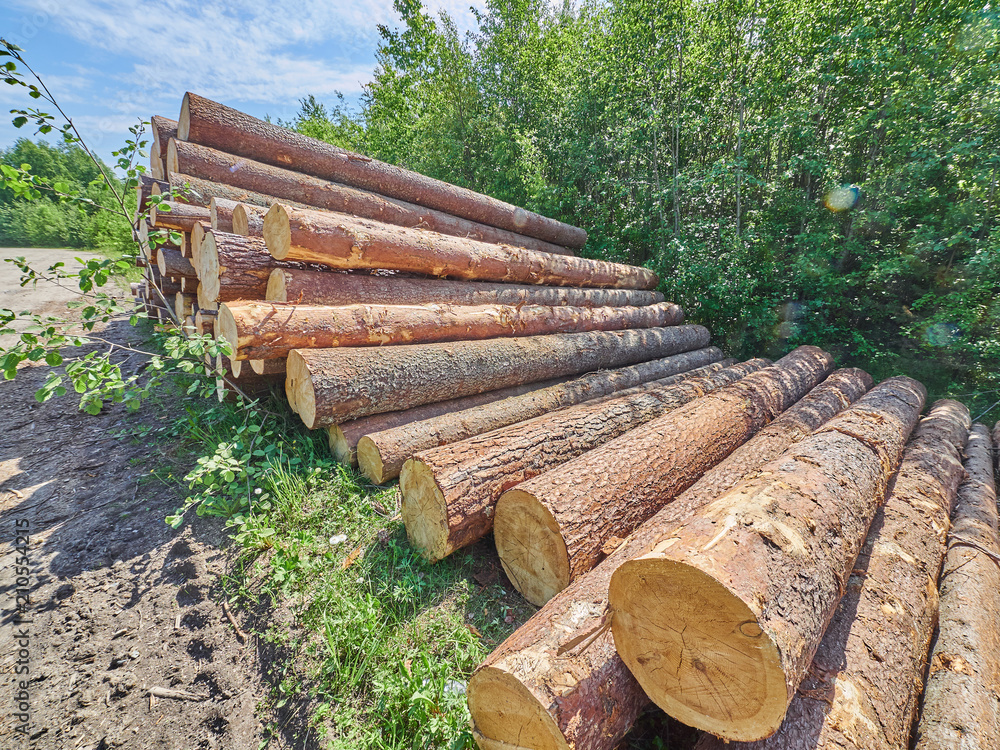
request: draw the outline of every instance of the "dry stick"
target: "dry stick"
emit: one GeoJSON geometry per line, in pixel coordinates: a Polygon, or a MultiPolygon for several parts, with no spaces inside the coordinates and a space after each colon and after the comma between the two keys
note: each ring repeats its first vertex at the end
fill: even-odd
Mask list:
{"type": "MultiPolygon", "coordinates": [[[[941,400],[919,424],[905,450],[891,494],[876,515],[863,550],[853,566],[846,591],[778,732],[766,740],[727,746],[739,750],[769,750],[823,747],[862,750],[905,750],[908,746],[938,607],[935,585],[945,552],[948,518],[963,472],[961,453],[970,429],[968,408],[954,401],[941,400]]],[[[706,735],[698,744],[699,750],[727,748],[723,741],[706,735]]],[[[960,743],[943,743],[933,747],[958,747],[960,743]]]]}
{"type": "MultiPolygon", "coordinates": [[[[171,141],[168,151],[167,167],[169,171],[193,175],[206,180],[228,185],[236,189],[280,199],[282,203],[308,206],[376,220],[399,226],[422,228],[454,236],[527,248],[541,252],[572,255],[571,251],[564,247],[452,216],[447,214],[284,169],[257,162],[191,143],[171,141]]],[[[243,202],[269,206],[273,200],[263,204],[249,199],[243,202]]]]}
{"type": "Polygon", "coordinates": [[[290,269],[274,269],[268,283],[266,299],[274,301],[318,305],[383,304],[443,304],[476,305],[496,304],[509,305],[564,305],[580,307],[618,306],[642,306],[664,302],[662,293],[647,290],[615,289],[592,289],[432,279],[402,278],[340,272],[290,269]]]}
{"type": "Polygon", "coordinates": [[[401,472],[402,514],[410,542],[429,560],[436,561],[485,536],[492,529],[495,503],[504,491],[609,441],[646,422],[739,379],[769,364],[768,360],[753,360],[715,373],[689,379],[679,375],[649,383],[451,444],[418,453],[405,463],[401,472]]]}
{"type": "Polygon", "coordinates": [[[973,428],[966,451],[966,479],[960,487],[940,582],[940,614],[914,747],[918,750],[945,748],[995,748],[1000,731],[997,706],[1000,681],[1000,662],[997,658],[1000,641],[1000,542],[990,435],[985,426],[977,424],[973,428]]]}
{"type": "Polygon", "coordinates": [[[291,167],[299,171],[432,208],[488,225],[571,247],[583,247],[587,236],[584,230],[540,215],[473,191],[350,152],[335,146],[263,121],[189,92],[183,99],[178,129],[178,138],[229,150],[242,156],[277,165],[291,167]]]}
{"type": "Polygon", "coordinates": [[[332,212],[293,208],[275,203],[264,218],[264,236],[268,249],[276,259],[310,262],[343,269],[387,269],[463,279],[563,286],[602,287],[633,289],[655,289],[660,279],[648,269],[609,262],[541,252],[383,223],[332,212]]]}
{"type": "Polygon", "coordinates": [[[650,698],[678,720],[727,739],[745,741],[764,738],[777,731],[842,596],[855,561],[921,409],[926,391],[918,382],[902,377],[886,380],[849,409],[762,470],[680,524],[664,530],[649,552],[620,566],[610,581],[609,598],[615,647],[650,698]]]}
{"type": "Polygon", "coordinates": [[[360,470],[370,479],[379,484],[397,477],[405,461],[419,451],[456,442],[493,430],[520,422],[560,409],[652,381],[708,365],[722,358],[722,352],[715,346],[623,368],[589,373],[571,381],[528,394],[461,411],[446,413],[431,419],[399,426],[389,430],[365,435],[357,442],[360,470]]]}
{"type": "Polygon", "coordinates": [[[616,567],[648,549],[660,528],[679,522],[797,443],[864,394],[873,381],[861,370],[845,369],[834,373],[646,522],[594,570],[577,579],[553,598],[490,655],[474,674],[468,686],[468,698],[476,741],[484,748],[524,745],[541,750],[610,750],[617,746],[650,701],[615,651],[606,616],[608,583],[616,567]]]}
{"type": "Polygon", "coordinates": [[[621,331],[601,331],[491,340],[396,346],[374,349],[370,347],[309,350],[294,350],[288,356],[286,390],[291,403],[308,428],[325,427],[379,412],[396,411],[438,401],[589,371],[601,367],[619,367],[707,346],[710,335],[705,327],[685,325],[662,328],[621,331]]]}
{"type": "Polygon", "coordinates": [[[782,412],[825,378],[832,366],[832,356],[814,347],[800,347],[768,368],[672,412],[505,492],[497,502],[493,533],[501,562],[509,578],[527,600],[539,606],[601,561],[605,544],[616,544],[782,412]]]}
{"type": "Polygon", "coordinates": [[[394,345],[531,336],[601,330],[618,330],[663,327],[679,324],[683,319],[683,310],[671,302],[642,307],[594,308],[533,306],[365,305],[338,306],[319,306],[242,301],[220,306],[218,331],[233,347],[237,359],[285,358],[292,349],[313,349],[343,346],[394,345]]]}

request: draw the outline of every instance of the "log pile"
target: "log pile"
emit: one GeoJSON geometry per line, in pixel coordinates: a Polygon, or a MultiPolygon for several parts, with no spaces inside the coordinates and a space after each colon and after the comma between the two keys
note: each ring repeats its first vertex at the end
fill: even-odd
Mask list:
{"type": "Polygon", "coordinates": [[[898,376],[877,384],[862,370],[839,370],[821,348],[800,347],[777,361],[726,359],[705,330],[655,290],[660,280],[648,269],[581,257],[585,231],[513,205],[314,140],[189,93],[176,120],[153,117],[149,175],[138,180],[136,230],[144,279],[130,291],[153,322],[223,342],[231,354],[212,360],[220,386],[255,395],[282,385],[290,408],[308,429],[325,429],[333,456],[379,485],[399,478],[402,520],[411,545],[430,562],[491,536],[510,585],[540,609],[474,671],[467,692],[474,737],[482,750],[614,750],[643,712],[654,706],[702,732],[697,748],[902,750],[958,746],[992,747],[1000,731],[1000,548],[990,435],[955,401],[938,401],[921,421],[926,392],[918,382],[898,376]]]}

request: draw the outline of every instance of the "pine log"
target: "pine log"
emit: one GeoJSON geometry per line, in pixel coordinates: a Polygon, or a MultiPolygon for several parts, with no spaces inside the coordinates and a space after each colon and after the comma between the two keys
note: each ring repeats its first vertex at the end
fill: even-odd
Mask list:
{"type": "Polygon", "coordinates": [[[552,334],[664,327],[678,324],[684,319],[680,306],[669,303],[641,307],[593,308],[526,306],[374,305],[318,306],[243,301],[219,307],[220,334],[232,344],[236,358],[242,359],[285,358],[292,349],[313,349],[351,346],[394,345],[534,336],[552,334]]]}
{"type": "Polygon", "coordinates": [[[204,335],[214,335],[214,324],[217,313],[215,312],[199,308],[195,315],[195,322],[197,333],[204,335]]]}
{"type": "Polygon", "coordinates": [[[176,201],[164,201],[152,207],[150,211],[150,220],[154,227],[172,229],[187,232],[191,231],[194,223],[199,221],[210,222],[209,208],[176,201]]]}
{"type": "Polygon", "coordinates": [[[217,198],[213,197],[209,205],[211,227],[213,230],[233,233],[233,212],[240,203],[236,201],[224,198],[217,198]]]}
{"type": "Polygon", "coordinates": [[[154,281],[147,281],[146,290],[147,298],[151,299],[164,306],[168,305],[172,308],[175,295],[181,291],[179,283],[168,278],[159,277],[154,281]],[[163,299],[161,300],[159,295],[162,295],[163,299]]]}
{"type": "Polygon", "coordinates": [[[186,294],[180,291],[175,294],[174,301],[174,310],[178,320],[182,321],[189,316],[193,316],[197,300],[196,295],[186,294]]]}
{"type": "Polygon", "coordinates": [[[149,209],[150,205],[148,201],[153,194],[152,190],[155,185],[164,191],[170,187],[162,180],[145,175],[139,175],[137,179],[136,191],[137,201],[137,214],[141,216],[149,209]]]}
{"type": "Polygon", "coordinates": [[[624,538],[799,399],[826,377],[832,366],[832,356],[814,347],[800,347],[773,365],[672,412],[505,492],[497,501],[493,532],[501,562],[511,581],[528,601],[539,606],[601,561],[606,543],[624,538]]]}
{"type": "Polygon", "coordinates": [[[284,374],[286,371],[286,361],[283,357],[278,359],[254,359],[249,362],[252,371],[259,375],[271,375],[284,374]]]}
{"type": "Polygon", "coordinates": [[[241,203],[234,209],[233,218],[233,232],[246,236],[262,237],[264,218],[269,208],[256,205],[241,203]]]}
{"type": "Polygon", "coordinates": [[[208,230],[204,235],[199,252],[199,272],[198,305],[206,309],[217,310],[219,303],[237,300],[262,300],[266,291],[267,281],[272,269],[278,264],[267,251],[261,238],[243,236],[230,233],[208,230]]]}
{"type": "Polygon", "coordinates": [[[379,268],[463,279],[563,286],[604,287],[634,289],[654,289],[659,282],[657,275],[647,269],[602,261],[547,253],[446,235],[427,230],[396,226],[329,212],[292,208],[275,203],[264,218],[264,236],[268,249],[276,259],[310,262],[343,269],[379,268]]]}
{"type": "Polygon", "coordinates": [[[650,701],[616,652],[606,620],[608,584],[618,566],[649,549],[662,528],[678,523],[801,440],[863,395],[873,382],[864,371],[849,369],[835,372],[645,523],[592,571],[580,577],[553,598],[490,655],[470,679],[467,693],[475,737],[481,747],[531,747],[540,750],[611,750],[618,745],[650,701]]]}
{"type": "Polygon", "coordinates": [[[196,332],[193,314],[185,316],[181,327],[185,337],[189,337],[196,333],[196,332]]]}
{"type": "Polygon", "coordinates": [[[188,259],[182,256],[181,250],[165,249],[161,248],[157,257],[157,266],[161,276],[174,278],[178,279],[182,277],[197,278],[198,276],[194,267],[188,259]]]}
{"type": "Polygon", "coordinates": [[[580,373],[601,367],[617,367],[705,347],[709,342],[709,332],[702,326],[686,325],[672,327],[623,331],[600,331],[505,339],[396,346],[376,349],[372,347],[294,350],[288,356],[286,386],[289,401],[310,430],[377,413],[398,410],[520,384],[580,373]]]}
{"type": "Polygon", "coordinates": [[[198,221],[193,226],[190,235],[191,257],[191,263],[199,275],[201,271],[201,246],[204,241],[204,237],[206,232],[213,228],[208,222],[198,221]]]}
{"type": "MultiPolygon", "coordinates": [[[[853,566],[844,595],[778,732],[766,740],[732,746],[707,735],[697,744],[699,749],[730,747],[736,750],[822,747],[861,750],[907,750],[938,607],[936,581],[944,555],[949,513],[963,474],[961,455],[970,427],[968,409],[955,401],[939,401],[919,424],[905,450],[892,492],[876,515],[862,551],[853,566]]],[[[959,747],[958,743],[933,747],[959,747]]]]}
{"type": "Polygon", "coordinates": [[[155,154],[161,159],[165,159],[167,155],[167,148],[170,138],[177,138],[177,129],[178,123],[172,119],[157,115],[153,115],[150,122],[151,127],[152,143],[150,149],[151,154],[155,154]]]}
{"type": "Polygon", "coordinates": [[[450,235],[527,248],[541,252],[572,255],[571,251],[565,247],[470,221],[447,214],[277,167],[246,159],[191,143],[171,141],[168,152],[167,169],[173,172],[181,172],[259,194],[273,196],[287,205],[290,200],[298,204],[408,227],[423,228],[450,235]]]}
{"type": "Polygon", "coordinates": [[[168,171],[166,182],[173,200],[209,208],[212,198],[231,200],[240,203],[251,203],[266,208],[278,201],[276,197],[259,193],[222,182],[213,181],[178,172],[168,171]]]}
{"type": "Polygon", "coordinates": [[[619,369],[598,371],[546,389],[461,411],[444,414],[435,418],[405,425],[381,432],[367,434],[359,440],[357,452],[361,472],[378,485],[397,477],[405,461],[419,451],[456,442],[612,393],[708,365],[722,359],[722,351],[715,347],[709,347],[619,369]]]}
{"type": "Polygon", "coordinates": [[[623,289],[590,289],[533,285],[520,285],[433,279],[397,278],[327,271],[276,269],[269,280],[266,299],[275,301],[317,305],[385,304],[402,305],[414,304],[501,305],[536,305],[588,307],[613,306],[642,306],[664,302],[662,293],[652,291],[623,289]]]}
{"type": "Polygon", "coordinates": [[[953,748],[980,750],[995,748],[1000,737],[1000,615],[1000,545],[994,476],[989,433],[983,425],[976,425],[970,435],[965,462],[967,477],[960,487],[940,580],[940,613],[914,746],[918,750],[953,748]]]}
{"type": "Polygon", "coordinates": [[[478,193],[399,167],[353,153],[328,143],[274,125],[189,92],[183,99],[177,137],[229,151],[248,158],[295,169],[301,172],[431,208],[488,225],[570,247],[582,247],[588,238],[584,230],[478,193]]]}
{"type": "Polygon", "coordinates": [[[610,582],[609,603],[616,649],[652,701],[680,721],[729,740],[752,741],[776,733],[842,596],[855,561],[921,410],[926,392],[918,382],[900,376],[881,383],[856,404],[749,479],[658,537],[651,551],[618,567],[610,582]]]}
{"type": "Polygon", "coordinates": [[[753,360],[714,373],[686,379],[681,374],[649,383],[455,443],[417,453],[405,462],[401,472],[402,516],[410,543],[428,560],[437,561],[485,536],[492,528],[496,502],[506,490],[613,439],[634,428],[769,364],[766,360],[753,360]]]}

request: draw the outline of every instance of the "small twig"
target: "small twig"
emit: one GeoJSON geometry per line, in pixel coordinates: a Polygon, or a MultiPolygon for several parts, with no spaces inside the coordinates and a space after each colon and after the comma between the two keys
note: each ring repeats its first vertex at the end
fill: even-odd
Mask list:
{"type": "Polygon", "coordinates": [[[163,687],[155,686],[150,689],[150,697],[169,699],[196,701],[203,701],[208,699],[209,695],[194,693],[182,690],[163,687]]]}
{"type": "Polygon", "coordinates": [[[225,615],[234,628],[237,636],[244,643],[250,639],[247,633],[241,629],[230,610],[225,599],[222,602],[222,608],[225,615]]]}

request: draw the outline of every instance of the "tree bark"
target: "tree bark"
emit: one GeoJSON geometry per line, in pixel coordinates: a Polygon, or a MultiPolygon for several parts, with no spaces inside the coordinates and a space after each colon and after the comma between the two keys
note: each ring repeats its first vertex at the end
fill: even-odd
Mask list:
{"type": "Polygon", "coordinates": [[[233,231],[238,234],[249,236],[262,237],[264,217],[266,215],[268,208],[258,205],[253,205],[244,203],[235,208],[233,219],[233,231]]]}
{"type": "Polygon", "coordinates": [[[201,178],[179,172],[168,172],[167,179],[170,191],[177,201],[184,202],[208,208],[212,198],[231,200],[243,204],[251,204],[266,209],[277,202],[292,203],[298,207],[306,207],[303,204],[231,185],[226,183],[201,178]]]}
{"type": "Polygon", "coordinates": [[[199,251],[199,272],[198,303],[200,307],[210,310],[218,310],[219,303],[237,300],[263,300],[269,276],[273,268],[283,264],[274,260],[267,251],[261,238],[245,236],[211,230],[206,232],[199,251]]]}
{"type": "Polygon", "coordinates": [[[445,446],[417,453],[405,463],[401,472],[402,515],[411,544],[433,562],[485,536],[492,528],[496,501],[508,489],[603,444],[644,423],[769,364],[766,360],[754,360],[704,376],[684,380],[679,376],[644,384],[621,392],[445,446]]]}
{"type": "Polygon", "coordinates": [[[673,412],[504,493],[497,502],[493,533],[501,562],[509,578],[528,601],[540,606],[600,561],[605,544],[622,539],[677,496],[825,378],[832,366],[832,356],[814,347],[801,347],[766,369],[673,412]]]}
{"type": "Polygon", "coordinates": [[[293,350],[288,356],[286,390],[290,401],[308,428],[324,427],[376,413],[406,409],[420,405],[526,383],[585,372],[600,367],[618,367],[707,346],[710,333],[703,326],[685,325],[662,328],[622,331],[601,331],[480,341],[470,341],[375,348],[370,347],[309,350],[293,350]]]}
{"type": "Polygon", "coordinates": [[[397,477],[405,461],[418,452],[459,441],[612,393],[708,365],[722,359],[722,351],[715,347],[709,347],[614,370],[605,370],[586,374],[573,380],[525,395],[462,411],[443,414],[435,418],[405,425],[381,432],[367,434],[358,442],[358,454],[361,471],[374,482],[380,484],[397,477]]]}
{"type": "Polygon", "coordinates": [[[665,527],[677,524],[810,434],[862,395],[871,385],[871,377],[859,370],[841,370],[834,373],[649,520],[593,570],[580,577],[546,603],[527,623],[500,645],[476,671],[467,687],[474,734],[484,748],[483,740],[514,746],[521,744],[542,750],[571,747],[575,750],[611,750],[617,746],[650,701],[617,654],[606,618],[609,581],[619,565],[646,551],[665,527]]]}
{"type": "Polygon", "coordinates": [[[604,287],[634,289],[654,289],[660,279],[647,269],[607,262],[554,254],[460,238],[425,230],[400,227],[330,212],[291,208],[276,203],[264,218],[264,236],[268,249],[276,259],[306,261],[344,269],[379,268],[464,279],[564,286],[604,287]]]}
{"type": "Polygon", "coordinates": [[[678,720],[729,740],[752,741],[776,733],[842,596],[855,561],[921,409],[926,391],[917,381],[900,377],[886,380],[849,409],[769,465],[674,528],[665,529],[649,552],[620,566],[610,581],[609,601],[615,647],[650,698],[678,720]]]}
{"type": "Polygon", "coordinates": [[[588,307],[645,306],[665,301],[661,292],[625,289],[597,289],[505,284],[434,279],[400,278],[330,271],[292,270],[275,270],[268,283],[267,300],[318,305],[395,304],[517,305],[536,305],[588,307]]]}
{"type": "Polygon", "coordinates": [[[188,92],[183,101],[178,129],[179,138],[227,150],[238,155],[276,165],[293,168],[301,172],[424,206],[488,225],[570,247],[583,247],[587,237],[585,230],[540,215],[473,191],[350,152],[333,145],[276,126],[188,92]]]}
{"type": "Polygon", "coordinates": [[[161,276],[177,279],[184,277],[197,278],[197,274],[194,267],[188,259],[182,256],[181,250],[168,249],[160,248],[157,255],[157,266],[161,276]]]}
{"type": "Polygon", "coordinates": [[[960,487],[940,582],[940,613],[914,746],[918,750],[945,748],[984,750],[996,747],[1000,731],[1000,658],[1000,545],[995,487],[989,433],[983,425],[976,425],[970,435],[965,462],[967,477],[960,487]]]}
{"type": "Polygon", "coordinates": [[[209,208],[176,201],[163,201],[150,209],[150,219],[154,227],[172,229],[184,232],[190,232],[197,221],[210,222],[209,208]]]}
{"type": "Polygon", "coordinates": [[[234,233],[233,226],[233,215],[235,208],[241,204],[237,201],[225,198],[219,198],[213,197],[210,202],[209,206],[211,223],[211,229],[225,232],[234,233]]]}
{"type": "Polygon", "coordinates": [[[171,141],[168,154],[167,169],[279,199],[284,203],[291,202],[406,227],[423,228],[458,237],[470,237],[481,241],[505,244],[556,254],[572,255],[571,251],[565,247],[470,221],[447,214],[284,169],[239,157],[192,143],[171,141]]]}
{"type": "MultiPolygon", "coordinates": [[[[823,747],[832,750],[907,750],[937,610],[936,582],[944,554],[949,515],[963,472],[961,455],[970,427],[968,409],[955,401],[939,401],[921,422],[907,446],[890,496],[876,515],[862,551],[853,566],[847,589],[778,732],[769,739],[732,746],[734,750],[823,747]]],[[[699,750],[726,747],[723,741],[706,735],[698,744],[699,750]]],[[[959,743],[933,747],[959,747],[959,743]]]]}
{"type": "Polygon", "coordinates": [[[258,375],[270,375],[285,374],[286,370],[286,360],[282,358],[278,359],[254,359],[249,362],[251,370],[258,375]]]}
{"type": "Polygon", "coordinates": [[[177,137],[178,122],[163,116],[153,115],[150,122],[151,126],[152,142],[150,150],[151,154],[155,153],[162,159],[166,159],[169,140],[177,137]]]}
{"type": "Polygon", "coordinates": [[[244,301],[219,308],[220,333],[234,346],[234,356],[239,359],[285,358],[292,349],[315,349],[336,347],[411,344],[534,336],[552,334],[665,327],[680,324],[684,313],[676,304],[664,303],[644,307],[588,308],[533,306],[364,305],[337,306],[316,306],[269,302],[257,303],[244,301]]]}
{"type": "Polygon", "coordinates": [[[145,212],[149,206],[148,200],[153,193],[152,188],[157,186],[164,190],[169,189],[168,184],[157,178],[153,178],[146,175],[139,175],[137,179],[136,191],[137,203],[137,215],[145,212]]]}

